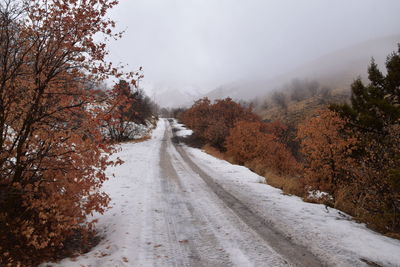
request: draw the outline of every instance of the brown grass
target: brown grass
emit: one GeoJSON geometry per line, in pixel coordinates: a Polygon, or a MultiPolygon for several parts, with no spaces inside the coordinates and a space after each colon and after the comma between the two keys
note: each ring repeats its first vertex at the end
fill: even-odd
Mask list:
{"type": "Polygon", "coordinates": [[[298,197],[303,197],[304,195],[304,185],[301,180],[301,178],[296,177],[292,177],[277,175],[272,172],[268,171],[265,171],[267,172],[263,175],[266,179],[267,184],[280,189],[286,194],[300,196],[298,197]]]}
{"type": "Polygon", "coordinates": [[[304,195],[304,185],[301,178],[291,176],[279,175],[257,162],[251,162],[244,165],[250,169],[250,170],[264,177],[265,177],[265,183],[274,187],[281,189],[285,194],[294,195],[301,197],[305,196],[304,195]]]}
{"type": "Polygon", "coordinates": [[[284,193],[301,197],[305,196],[304,195],[304,186],[300,179],[300,178],[295,177],[291,177],[279,176],[272,173],[270,173],[265,176],[267,184],[268,184],[274,187],[281,188],[284,193]]]}
{"type": "Polygon", "coordinates": [[[353,192],[352,188],[341,188],[337,191],[335,199],[334,207],[345,212],[354,216],[357,216],[357,210],[356,205],[350,201],[349,200],[354,192],[353,192]]]}
{"type": "Polygon", "coordinates": [[[214,157],[215,158],[225,160],[233,164],[236,164],[231,157],[229,157],[224,153],[220,151],[216,148],[208,144],[205,144],[201,149],[208,154],[214,157]]]}

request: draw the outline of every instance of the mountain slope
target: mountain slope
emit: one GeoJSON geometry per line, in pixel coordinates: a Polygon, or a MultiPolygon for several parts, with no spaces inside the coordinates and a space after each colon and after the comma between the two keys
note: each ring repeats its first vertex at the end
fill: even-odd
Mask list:
{"type": "Polygon", "coordinates": [[[250,100],[260,96],[263,96],[272,91],[278,89],[288,83],[294,78],[315,80],[324,86],[330,87],[334,89],[340,88],[345,89],[349,88],[351,83],[356,77],[360,76],[365,79],[367,66],[373,56],[377,63],[382,67],[388,54],[396,50],[396,44],[400,42],[400,35],[387,37],[368,41],[329,54],[284,74],[271,79],[253,81],[239,82],[223,85],[205,95],[211,99],[224,98],[228,96],[236,100],[250,100]]]}

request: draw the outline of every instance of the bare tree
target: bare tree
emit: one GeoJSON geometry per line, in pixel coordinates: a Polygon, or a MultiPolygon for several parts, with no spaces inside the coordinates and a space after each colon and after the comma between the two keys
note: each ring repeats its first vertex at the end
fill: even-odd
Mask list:
{"type": "Polygon", "coordinates": [[[275,92],[274,94],[273,92],[272,98],[273,102],[281,108],[285,110],[287,110],[288,106],[287,105],[287,99],[286,94],[285,94],[282,92],[275,92]]]}

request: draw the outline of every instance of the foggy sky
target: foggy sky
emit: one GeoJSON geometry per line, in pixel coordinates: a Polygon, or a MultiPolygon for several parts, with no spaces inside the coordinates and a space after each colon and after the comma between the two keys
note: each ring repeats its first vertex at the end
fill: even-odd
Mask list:
{"type": "Polygon", "coordinates": [[[190,90],[197,87],[204,91],[226,83],[257,76],[272,77],[325,54],[363,41],[400,33],[400,0],[239,0],[120,0],[120,4],[109,15],[118,22],[118,28],[127,31],[121,40],[110,44],[110,59],[115,62],[127,63],[133,70],[140,66],[144,66],[145,84],[151,84],[156,87],[165,87],[190,90]]]}

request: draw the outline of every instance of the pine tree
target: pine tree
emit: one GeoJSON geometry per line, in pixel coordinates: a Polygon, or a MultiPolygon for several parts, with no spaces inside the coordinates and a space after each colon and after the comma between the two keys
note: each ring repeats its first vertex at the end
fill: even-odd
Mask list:
{"type": "Polygon", "coordinates": [[[376,225],[383,229],[396,232],[400,230],[400,205],[399,201],[400,195],[400,118],[400,45],[398,51],[389,55],[385,64],[387,72],[384,76],[373,59],[367,71],[370,82],[367,86],[359,79],[355,80],[351,87],[352,93],[350,104],[332,105],[331,109],[338,112],[342,117],[348,120],[347,128],[351,129],[354,136],[359,140],[357,151],[352,156],[359,164],[358,177],[355,181],[354,186],[358,191],[353,202],[362,204],[357,204],[359,209],[358,216],[368,216],[374,220],[376,225]]]}
{"type": "Polygon", "coordinates": [[[351,104],[333,105],[331,109],[337,111],[344,117],[350,119],[352,126],[356,127],[360,131],[367,133],[371,133],[375,135],[387,135],[389,126],[400,123],[400,44],[397,53],[392,53],[387,59],[386,64],[387,74],[385,75],[381,72],[373,58],[368,69],[368,77],[370,81],[369,85],[364,85],[360,78],[354,81],[351,87],[352,93],[351,100],[351,104]]]}

